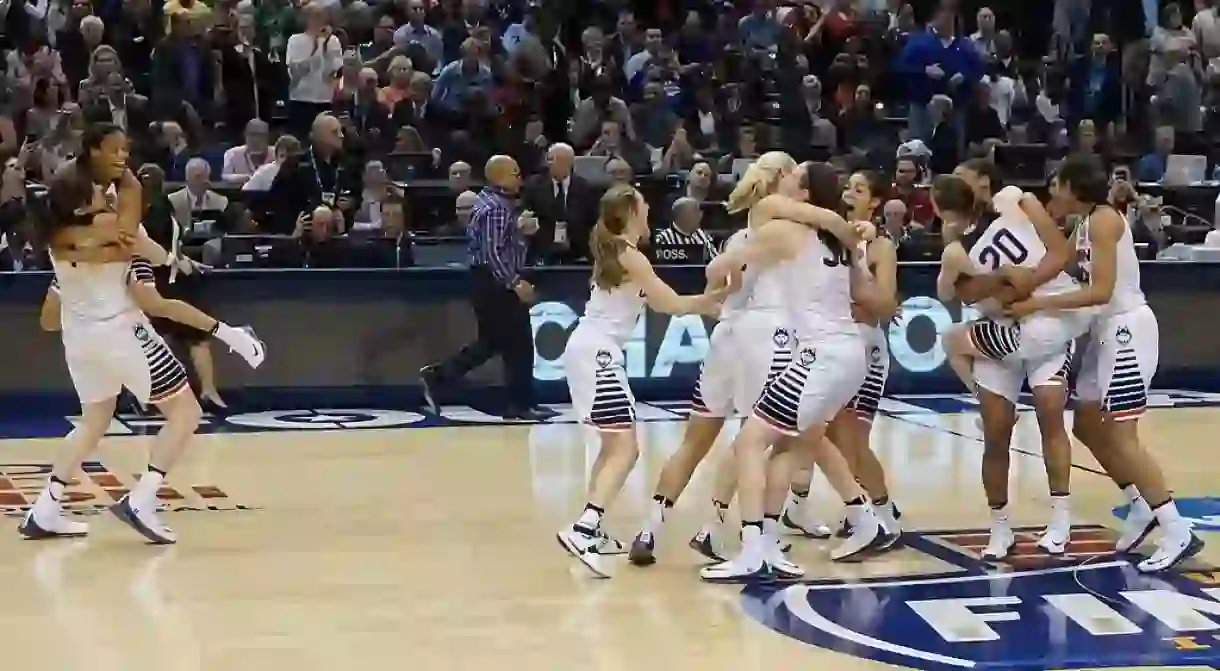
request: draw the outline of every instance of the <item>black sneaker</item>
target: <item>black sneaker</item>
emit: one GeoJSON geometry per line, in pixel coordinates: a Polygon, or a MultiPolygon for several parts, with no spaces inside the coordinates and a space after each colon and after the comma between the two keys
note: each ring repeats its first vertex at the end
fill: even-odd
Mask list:
{"type": "Polygon", "coordinates": [[[654,552],[655,548],[655,541],[652,534],[645,532],[640,532],[635,538],[632,543],[629,551],[628,558],[633,565],[642,567],[654,564],[656,560],[654,552]]]}

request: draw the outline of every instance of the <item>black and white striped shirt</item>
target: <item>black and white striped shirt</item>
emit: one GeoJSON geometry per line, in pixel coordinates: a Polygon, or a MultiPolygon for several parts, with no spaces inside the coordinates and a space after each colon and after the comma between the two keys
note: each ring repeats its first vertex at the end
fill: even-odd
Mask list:
{"type": "Polygon", "coordinates": [[[714,259],[720,252],[711,236],[704,230],[700,228],[689,234],[682,231],[675,226],[671,226],[657,231],[653,238],[654,245],[673,246],[702,246],[705,251],[707,261],[714,259]]]}

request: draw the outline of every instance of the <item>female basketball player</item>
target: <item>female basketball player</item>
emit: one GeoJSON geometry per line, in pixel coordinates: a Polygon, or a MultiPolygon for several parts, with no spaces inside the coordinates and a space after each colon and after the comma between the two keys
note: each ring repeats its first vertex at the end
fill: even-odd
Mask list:
{"type": "Polygon", "coordinates": [[[562,358],[573,404],[581,419],[598,431],[602,447],[592,469],[588,502],[575,524],[557,533],[560,544],[599,577],[610,577],[599,559],[601,548],[607,541],[599,526],[603,513],[620,491],[639,454],[634,430],[635,408],[624,365],[623,347],[646,306],[665,314],[718,314],[726,289],[690,296],[680,296],[658,277],[649,262],[636,246],[648,233],[648,204],[631,185],[614,185],[604,194],[600,202],[600,218],[591,235],[590,248],[594,260],[592,292],[584,313],[568,341],[562,358]]]}
{"type": "Polygon", "coordinates": [[[969,343],[976,342],[988,350],[1012,334],[1028,337],[998,312],[1005,297],[1003,277],[1015,277],[1022,287],[1010,287],[1008,294],[1024,295],[1027,289],[1038,295],[1071,292],[1077,284],[1060,269],[1043,284],[1042,277],[1069,255],[1068,241],[1037,198],[1008,187],[994,197],[994,210],[979,202],[990,197],[999,177],[988,161],[967,161],[955,171],[963,182],[944,179],[933,192],[933,206],[939,193],[947,216],[961,223],[953,229],[959,233],[969,225],[969,232],[945,248],[946,263],[942,266],[943,298],[975,299],[985,318],[954,329],[947,338],[947,349],[963,356],[982,416],[983,445],[982,476],[991,515],[991,539],[983,553],[986,559],[1006,559],[1016,539],[1008,524],[1009,450],[1016,420],[1016,402],[1024,382],[1030,387],[1042,437],[1042,450],[1050,491],[1050,520],[1037,546],[1053,556],[1063,554],[1070,539],[1071,444],[1064,421],[1073,334],[1087,324],[1088,312],[1063,312],[1056,322],[1026,320],[1020,327],[1026,332],[1056,333],[1067,340],[1045,356],[971,357],[969,343]],[[962,190],[969,187],[975,204],[970,211],[960,211],[968,197],[955,204],[954,190],[962,190]],[[1000,280],[991,287],[1001,289],[990,297],[978,293],[974,284],[986,285],[994,276],[1000,280]],[[996,269],[999,262],[1009,262],[1013,270],[996,269]],[[958,283],[963,274],[974,277],[958,283]]]}
{"type": "Polygon", "coordinates": [[[161,544],[176,542],[175,534],[156,517],[156,493],[199,423],[200,409],[187,384],[183,368],[149,324],[137,301],[157,314],[210,330],[257,368],[264,355],[263,345],[250,333],[218,322],[181,303],[162,300],[152,287],[151,268],[145,261],[133,261],[124,243],[138,227],[142,207],[139,183],[130,172],[118,169],[126,163],[126,142],[121,133],[105,132],[87,133],[86,154],[73,178],[90,178],[90,184],[60,181],[51,187],[52,211],[58,215],[43,223],[56,276],[43,308],[42,324],[62,330],[68,368],[82,402],[82,422],[70,436],[71,451],[55,463],[48,483],[19,529],[28,539],[87,534],[87,525],[62,518],[59,502],[73,474],[85,456],[95,450],[110,423],[119,393],[126,386],[141,402],[155,403],[167,420],[150,453],[148,469],[134,489],[111,508],[114,514],[149,540],[161,544]],[[118,172],[118,214],[98,205],[93,179],[101,178],[106,184],[118,172]]]}
{"type": "Polygon", "coordinates": [[[1158,524],[1164,530],[1155,553],[1136,567],[1143,573],[1168,571],[1201,550],[1204,544],[1193,534],[1190,522],[1179,515],[1160,466],[1140,444],[1138,425],[1159,359],[1159,327],[1140,285],[1140,269],[1130,229],[1121,215],[1107,204],[1108,176],[1095,157],[1077,154],[1067,158],[1051,183],[1052,202],[1058,212],[1083,216],[1073,235],[1082,287],[1074,291],[1052,295],[1036,295],[1011,307],[1014,317],[1024,317],[1044,311],[1063,311],[1098,305],[1102,309],[1089,333],[1076,388],[1080,401],[1075,408],[1075,431],[1127,497],[1131,505],[1117,549],[1124,552],[1135,548],[1158,524]]]}
{"type": "MultiPolygon", "coordinates": [[[[654,563],[655,538],[667,515],[716,440],[729,415],[745,416],[757,401],[768,379],[784,369],[790,359],[790,332],[778,274],[746,269],[740,287],[728,298],[712,337],[696,388],[682,446],[670,458],[661,472],[650,515],[632,544],[630,560],[637,565],[645,566],[654,563]]],[[[749,212],[746,228],[733,235],[725,249],[736,250],[744,243],[752,229],[771,216],[780,216],[813,227],[826,226],[842,234],[845,228],[841,219],[829,217],[826,211],[798,201],[806,196],[797,181],[787,178],[795,173],[797,163],[783,152],[769,152],[758,159],[747,171],[727,201],[730,212],[749,212]]],[[[713,499],[714,512],[721,523],[736,488],[736,471],[730,458],[718,474],[713,499]]],[[[713,561],[723,561],[715,549],[710,528],[705,528],[690,543],[691,547],[713,561]]]]}
{"type": "MultiPolygon", "coordinates": [[[[775,573],[783,577],[800,577],[805,571],[784,558],[778,539],[764,529],[765,518],[775,530],[787,496],[794,462],[789,447],[778,443],[782,437],[801,437],[790,445],[817,451],[817,458],[833,488],[843,496],[859,535],[831,552],[832,559],[840,560],[864,550],[875,541],[881,528],[840,452],[822,440],[826,423],[845,406],[865,378],[865,355],[859,330],[850,316],[854,285],[867,281],[849,253],[860,239],[849,232],[842,239],[775,217],[759,227],[740,250],[727,252],[708,266],[709,281],[721,282],[736,268],[758,265],[765,272],[780,272],[797,348],[791,363],[770,382],[733,443],[738,469],[739,504],[742,518],[742,551],[736,559],[702,569],[701,576],[708,581],[736,581],[775,573]],[[774,447],[770,467],[766,455],[767,447],[774,447]],[[870,534],[861,547],[852,542],[861,540],[870,534]]],[[[839,199],[838,175],[826,164],[806,164],[793,174],[811,197],[829,191],[831,203],[839,199]]]]}
{"type": "MultiPolygon", "coordinates": [[[[868,358],[868,370],[864,383],[847,406],[828,426],[827,433],[832,443],[841,450],[855,476],[868,494],[875,513],[885,532],[875,549],[890,549],[900,537],[899,513],[891,501],[884,469],[869,445],[872,424],[888,377],[889,357],[886,327],[897,311],[897,262],[894,242],[887,237],[880,235],[863,247],[863,259],[875,290],[864,294],[865,300],[857,300],[852,306],[853,317],[860,326],[868,358]]],[[[860,171],[851,175],[841,198],[849,221],[874,222],[878,231],[884,230],[879,221],[879,209],[885,201],[887,185],[879,175],[871,171],[860,171]]],[[[798,469],[793,481],[793,502],[784,516],[798,526],[804,518],[813,464],[806,462],[798,469]]],[[[845,518],[838,535],[849,538],[853,529],[845,518]]]]}

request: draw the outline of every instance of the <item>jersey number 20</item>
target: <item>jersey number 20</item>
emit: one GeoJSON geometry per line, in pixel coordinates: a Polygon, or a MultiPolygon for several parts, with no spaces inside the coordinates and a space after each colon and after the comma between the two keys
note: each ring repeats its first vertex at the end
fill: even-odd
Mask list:
{"type": "Polygon", "coordinates": [[[998,269],[1002,262],[1006,260],[1014,265],[1020,265],[1028,259],[1029,252],[1019,239],[1010,231],[1002,228],[994,237],[990,245],[982,249],[979,255],[980,263],[990,267],[993,271],[998,269]]]}

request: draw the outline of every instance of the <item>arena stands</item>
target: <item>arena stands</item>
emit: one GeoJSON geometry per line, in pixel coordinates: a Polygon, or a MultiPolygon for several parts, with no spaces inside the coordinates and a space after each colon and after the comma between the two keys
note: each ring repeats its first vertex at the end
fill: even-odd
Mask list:
{"type": "Polygon", "coordinates": [[[1160,16],[1145,17],[1139,3],[1091,3],[1092,11],[1067,11],[1059,0],[1012,3],[899,0],[668,0],[657,2],[534,0],[273,0],[8,0],[2,41],[5,87],[0,111],[0,154],[6,159],[0,215],[0,270],[46,269],[46,259],[27,234],[40,183],[78,151],[82,126],[95,119],[126,127],[133,144],[132,166],[156,165],[165,178],[148,183],[148,200],[173,200],[149,213],[177,213],[191,240],[188,250],[228,266],[222,236],[300,238],[305,253],[281,254],[274,263],[353,265],[443,262],[462,231],[455,200],[480,182],[482,165],[491,154],[510,153],[532,179],[525,190],[546,231],[535,251],[539,263],[581,264],[593,212],[585,206],[612,180],[633,179],[653,202],[654,230],[670,227],[673,201],[690,196],[703,201],[702,227],[718,239],[735,224],[716,204],[735,171],[766,149],[782,148],[800,159],[830,160],[844,171],[867,167],[894,174],[894,221],[934,246],[937,228],[921,184],[971,155],[992,155],[1011,182],[1041,189],[1056,159],[1071,148],[1092,149],[1114,166],[1117,187],[1151,249],[1201,241],[1209,230],[1218,189],[1211,185],[1220,75],[1213,3],[1162,4],[1160,16]],[[340,212],[328,230],[301,230],[297,216],[325,203],[340,212]],[[384,236],[396,240],[394,255],[357,253],[384,236]],[[577,180],[558,206],[545,181],[577,180]],[[320,130],[313,120],[322,111],[336,116],[339,127],[320,130]],[[1030,16],[1055,16],[1050,31],[1030,16]],[[1201,162],[1169,158],[1176,155],[1208,157],[1201,162]],[[557,220],[566,243],[555,245],[557,220]]]}

